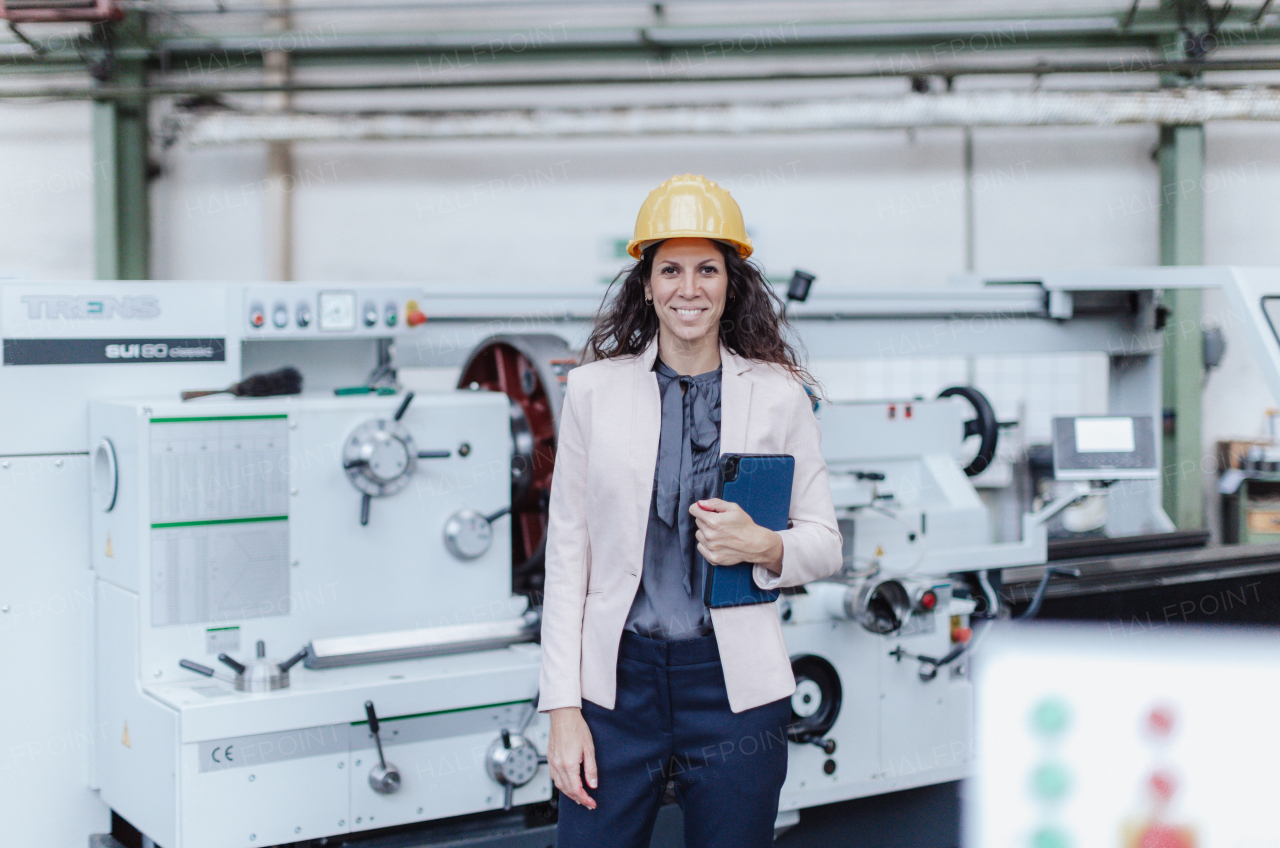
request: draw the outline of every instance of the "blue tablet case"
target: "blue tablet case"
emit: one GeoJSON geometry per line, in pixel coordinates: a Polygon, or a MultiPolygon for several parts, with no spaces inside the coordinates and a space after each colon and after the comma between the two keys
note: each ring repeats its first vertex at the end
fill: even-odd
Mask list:
{"type": "MultiPolygon", "coordinates": [[[[795,459],[791,455],[769,454],[725,454],[720,457],[717,492],[718,498],[738,504],[760,526],[777,531],[787,529],[795,459]]],[[[779,590],[762,590],[753,582],[753,564],[746,563],[730,566],[717,566],[707,563],[704,587],[704,604],[713,608],[775,602],[779,595],[779,590]]]]}

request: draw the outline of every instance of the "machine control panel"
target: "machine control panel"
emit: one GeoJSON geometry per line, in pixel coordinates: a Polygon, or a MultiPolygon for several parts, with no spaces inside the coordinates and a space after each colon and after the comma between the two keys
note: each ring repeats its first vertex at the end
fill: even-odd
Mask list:
{"type": "Polygon", "coordinates": [[[1053,451],[1055,480],[1108,480],[1154,478],[1158,476],[1159,468],[1156,454],[1154,422],[1151,416],[1080,416],[1053,419],[1053,451]]]}
{"type": "Polygon", "coordinates": [[[428,318],[419,305],[423,297],[423,290],[408,286],[351,286],[339,288],[293,284],[249,286],[245,291],[242,314],[247,338],[255,339],[357,336],[383,337],[408,332],[424,323],[428,318]]]}

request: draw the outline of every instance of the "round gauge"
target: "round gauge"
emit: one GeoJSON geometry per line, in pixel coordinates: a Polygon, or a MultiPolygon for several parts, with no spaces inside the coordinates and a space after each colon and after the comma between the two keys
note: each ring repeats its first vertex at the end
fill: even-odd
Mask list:
{"type": "Polygon", "coordinates": [[[92,472],[92,490],[95,503],[103,512],[109,512],[114,508],[118,493],[118,470],[116,454],[112,442],[104,437],[95,448],[92,472]]]}
{"type": "Polygon", "coordinates": [[[474,510],[464,509],[455,513],[448,518],[444,527],[444,540],[447,548],[457,558],[467,560],[477,558],[488,550],[492,542],[492,526],[487,518],[474,510]]]}
{"type": "Polygon", "coordinates": [[[380,496],[392,494],[404,489],[416,467],[417,449],[408,430],[396,422],[384,418],[365,422],[354,430],[344,444],[343,465],[352,483],[361,491],[372,496],[380,496]]]}

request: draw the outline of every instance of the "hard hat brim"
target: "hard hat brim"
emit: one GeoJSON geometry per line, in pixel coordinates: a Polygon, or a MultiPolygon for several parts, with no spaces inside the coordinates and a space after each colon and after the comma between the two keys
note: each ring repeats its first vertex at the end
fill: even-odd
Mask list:
{"type": "Polygon", "coordinates": [[[677,231],[658,239],[632,239],[627,246],[627,253],[633,258],[639,260],[644,250],[650,246],[672,238],[700,238],[715,241],[734,246],[737,250],[739,257],[743,259],[749,258],[755,250],[749,240],[744,242],[734,239],[713,237],[703,232],[692,231],[682,232],[677,231]]]}

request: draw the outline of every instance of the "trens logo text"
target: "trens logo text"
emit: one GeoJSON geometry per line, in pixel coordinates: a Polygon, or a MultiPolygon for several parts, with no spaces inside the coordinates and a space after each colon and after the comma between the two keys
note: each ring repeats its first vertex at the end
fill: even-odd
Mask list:
{"type": "Polygon", "coordinates": [[[27,305],[29,319],[34,320],[68,319],[73,320],[98,320],[116,317],[130,319],[151,319],[159,316],[161,309],[157,298],[153,296],[126,296],[118,298],[109,296],[83,296],[79,297],[61,296],[28,295],[20,298],[27,305]]]}

